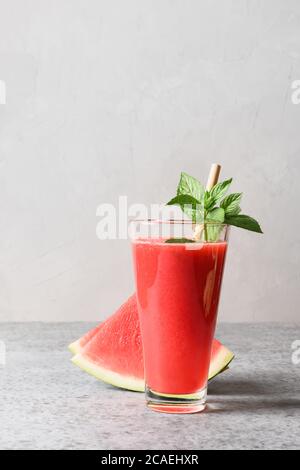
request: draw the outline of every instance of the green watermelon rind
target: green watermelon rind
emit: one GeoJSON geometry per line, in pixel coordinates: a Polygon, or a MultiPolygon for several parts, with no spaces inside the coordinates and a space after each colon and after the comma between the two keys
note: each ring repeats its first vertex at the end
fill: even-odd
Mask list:
{"type": "MultiPolygon", "coordinates": [[[[116,387],[137,392],[144,392],[144,380],[131,376],[126,376],[105,368],[85,357],[83,353],[80,352],[81,348],[79,340],[70,344],[69,348],[75,355],[70,361],[86,372],[96,378],[116,387]]],[[[217,354],[211,361],[209,372],[209,380],[211,380],[226,369],[227,369],[230,363],[234,358],[234,354],[228,349],[225,346],[221,345],[217,354]]]]}
{"type": "Polygon", "coordinates": [[[136,378],[137,377],[126,376],[102,367],[88,359],[83,356],[85,355],[78,353],[71,359],[72,363],[76,365],[89,374],[106,383],[112,385],[116,387],[138,392],[144,392],[144,380],[136,378]]]}

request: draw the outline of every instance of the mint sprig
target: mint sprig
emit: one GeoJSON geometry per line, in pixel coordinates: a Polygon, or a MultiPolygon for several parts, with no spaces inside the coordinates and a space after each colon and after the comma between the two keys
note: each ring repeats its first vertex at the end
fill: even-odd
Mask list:
{"type": "Polygon", "coordinates": [[[258,233],[263,233],[259,224],[256,220],[249,216],[247,215],[240,214],[236,215],[230,215],[226,216],[225,221],[227,224],[242,228],[258,233]]]}
{"type": "Polygon", "coordinates": [[[220,206],[221,207],[225,210],[226,216],[235,215],[239,214],[241,212],[240,203],[242,197],[242,193],[232,193],[227,196],[221,201],[220,206]]]}
{"type": "Polygon", "coordinates": [[[209,192],[209,195],[212,202],[213,200],[215,204],[220,201],[227,192],[229,188],[232,181],[232,178],[230,178],[230,179],[216,184],[209,192]]]}
{"type": "Polygon", "coordinates": [[[196,200],[201,201],[202,198],[205,191],[204,186],[195,178],[191,176],[186,173],[182,172],[181,174],[179,183],[177,189],[177,196],[183,195],[187,195],[191,196],[196,199],[196,200]]]}
{"type": "Polygon", "coordinates": [[[166,205],[178,205],[186,215],[190,218],[196,223],[202,223],[204,220],[203,204],[198,200],[191,195],[183,194],[179,194],[170,200],[166,205]]]}
{"type": "Polygon", "coordinates": [[[223,223],[225,219],[225,210],[221,207],[215,207],[215,208],[207,212],[206,217],[206,222],[218,222],[223,223]]]}
{"type": "Polygon", "coordinates": [[[186,173],[182,172],[180,178],[177,188],[177,196],[167,203],[169,205],[175,204],[180,206],[183,212],[196,223],[201,223],[203,220],[203,198],[205,193],[205,189],[203,185],[195,178],[191,176],[186,173]]]}
{"type": "Polygon", "coordinates": [[[205,190],[203,185],[196,179],[186,173],[181,173],[180,180],[177,189],[177,195],[166,204],[171,205],[179,205],[185,214],[198,224],[203,224],[204,229],[203,232],[205,241],[215,241],[218,237],[223,223],[241,228],[258,233],[263,233],[259,224],[255,219],[247,215],[241,213],[240,203],[242,197],[242,193],[233,193],[226,195],[232,182],[232,178],[216,184],[211,190],[205,190]]]}

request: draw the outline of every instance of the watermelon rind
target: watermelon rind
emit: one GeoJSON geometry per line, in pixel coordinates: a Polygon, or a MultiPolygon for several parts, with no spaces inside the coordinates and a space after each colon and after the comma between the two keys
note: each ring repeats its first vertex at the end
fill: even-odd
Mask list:
{"type": "Polygon", "coordinates": [[[80,344],[80,340],[76,340],[78,341],[75,341],[70,344],[69,344],[68,348],[70,352],[74,355],[78,354],[81,350],[80,344]]]}
{"type": "Polygon", "coordinates": [[[209,371],[209,376],[208,380],[211,380],[229,368],[229,364],[231,363],[235,356],[234,355],[229,349],[222,345],[218,351],[218,353],[211,361],[209,371]]]}
{"type": "Polygon", "coordinates": [[[71,359],[73,363],[89,374],[99,379],[108,384],[112,385],[116,387],[138,392],[144,392],[144,380],[135,377],[129,376],[125,376],[118,373],[102,367],[88,359],[83,356],[80,352],[71,359]]]}
{"type": "MultiPolygon", "coordinates": [[[[144,380],[131,376],[123,375],[103,367],[84,356],[84,353],[79,352],[70,360],[76,365],[87,373],[104,382],[117,387],[133,391],[142,392],[144,391],[144,380]]],[[[210,364],[209,373],[209,381],[222,372],[227,369],[234,356],[232,352],[221,344],[210,364]]],[[[72,343],[69,347],[69,349],[75,351],[81,350],[79,340],[72,343]]]]}

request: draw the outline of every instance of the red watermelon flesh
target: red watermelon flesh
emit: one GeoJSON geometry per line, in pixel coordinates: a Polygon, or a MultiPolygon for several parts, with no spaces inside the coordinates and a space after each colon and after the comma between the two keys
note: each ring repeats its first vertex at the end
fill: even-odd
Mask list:
{"type": "MultiPolygon", "coordinates": [[[[70,345],[69,348],[75,355],[71,361],[90,374],[103,381],[121,388],[137,391],[144,391],[144,379],[143,356],[142,345],[139,324],[137,306],[135,293],[116,311],[116,312],[105,321],[98,326],[87,333],[81,338],[70,345]]],[[[212,350],[212,357],[209,374],[210,379],[226,368],[235,355],[218,341],[214,339],[212,350]]]]}

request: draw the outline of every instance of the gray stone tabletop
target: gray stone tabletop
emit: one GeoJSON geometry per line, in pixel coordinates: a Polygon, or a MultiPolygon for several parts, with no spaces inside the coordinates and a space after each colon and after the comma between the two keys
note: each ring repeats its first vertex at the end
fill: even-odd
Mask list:
{"type": "Polygon", "coordinates": [[[217,337],[236,353],[236,357],[229,370],[214,380],[209,387],[209,405],[206,411],[200,414],[182,416],[160,414],[147,410],[144,404],[143,394],[124,391],[106,385],[89,376],[71,364],[67,346],[70,341],[80,336],[93,325],[85,323],[62,323],[58,324],[28,323],[0,323],[0,340],[6,344],[6,365],[0,365],[0,449],[173,449],[300,449],[300,365],[292,362],[292,343],[300,338],[300,326],[268,324],[220,324],[217,337]]]}

